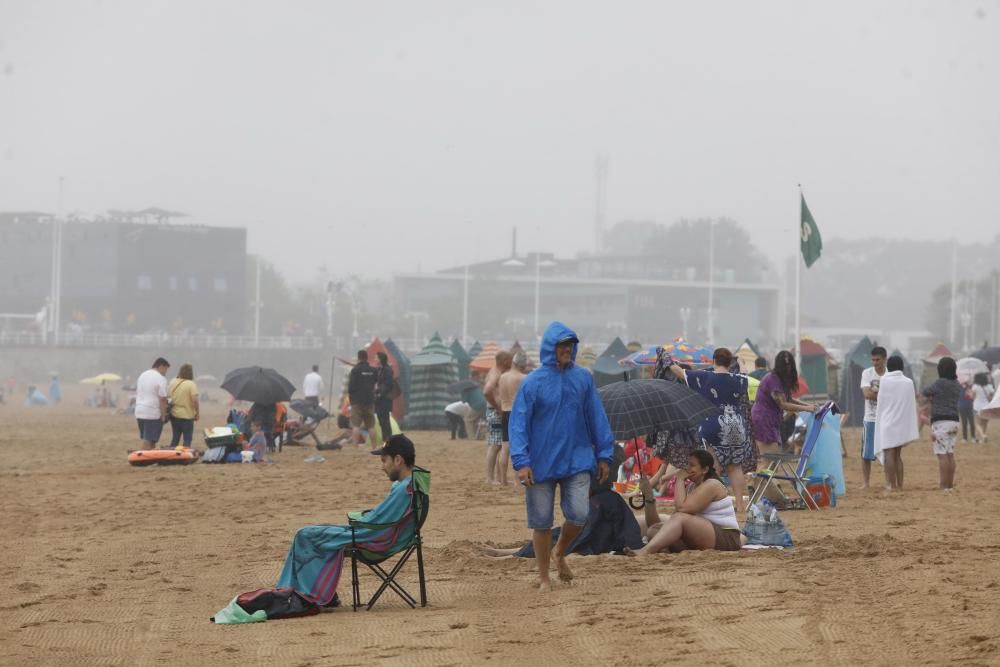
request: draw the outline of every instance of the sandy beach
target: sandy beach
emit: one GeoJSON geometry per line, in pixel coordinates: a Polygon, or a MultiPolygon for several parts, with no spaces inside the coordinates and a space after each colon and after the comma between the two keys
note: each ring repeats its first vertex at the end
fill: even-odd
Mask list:
{"type": "MultiPolygon", "coordinates": [[[[285,448],[275,464],[132,468],[125,462],[126,449],[137,447],[133,418],[72,406],[45,409],[0,406],[0,484],[4,505],[0,536],[5,549],[0,571],[7,592],[0,604],[0,663],[7,665],[280,665],[748,664],[994,664],[1000,663],[1000,545],[993,508],[1000,489],[1000,428],[989,445],[958,445],[957,494],[937,491],[937,469],[925,429],[924,439],[905,449],[906,489],[899,494],[860,490],[856,431],[848,431],[848,493],[832,511],[782,513],[798,546],[793,552],[690,552],[641,561],[611,556],[571,558],[578,579],[543,596],[533,591],[533,560],[492,561],[478,554],[477,544],[516,546],[528,539],[520,487],[490,487],[480,483],[484,443],[448,440],[444,433],[413,432],[418,463],[433,471],[431,512],[424,530],[430,607],[414,611],[388,596],[372,611],[352,613],[349,607],[316,616],[244,626],[215,626],[208,619],[237,593],[274,585],[293,532],[306,523],[342,523],[346,511],[371,506],[382,498],[389,484],[366,449],[324,453],[326,463],[304,463],[314,448],[285,448]]],[[[221,423],[223,407],[210,406],[198,428],[221,423]]],[[[350,599],[349,575],[341,580],[341,597],[350,599]]],[[[375,578],[365,575],[362,592],[372,592],[375,578]]],[[[415,583],[415,567],[403,579],[415,583]]]]}

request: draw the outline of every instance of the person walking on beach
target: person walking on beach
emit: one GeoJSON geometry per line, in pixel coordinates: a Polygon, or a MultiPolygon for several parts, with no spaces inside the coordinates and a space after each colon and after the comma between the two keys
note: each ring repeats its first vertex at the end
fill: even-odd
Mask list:
{"type": "Polygon", "coordinates": [[[194,424],[200,417],[200,407],[198,389],[193,379],[193,368],[191,364],[185,363],[180,368],[177,375],[170,383],[168,387],[168,394],[170,402],[170,420],[172,431],[170,447],[176,447],[183,437],[183,446],[190,448],[192,443],[194,424]]]}
{"type": "Polygon", "coordinates": [[[511,367],[502,374],[499,383],[499,396],[501,408],[501,418],[502,444],[496,467],[497,471],[497,479],[505,486],[508,482],[508,470],[510,466],[510,452],[509,421],[515,398],[526,375],[527,357],[523,352],[519,352],[513,356],[511,367]]]}
{"type": "Polygon", "coordinates": [[[164,358],[160,357],[155,360],[152,367],[139,375],[136,384],[136,398],[135,415],[137,422],[140,436],[141,448],[145,450],[154,449],[162,433],[163,424],[168,419],[167,386],[165,375],[170,365],[164,358]]]}
{"type": "Polygon", "coordinates": [[[350,419],[354,432],[354,440],[356,444],[363,444],[364,440],[361,434],[362,427],[368,430],[369,438],[373,447],[377,444],[374,441],[374,431],[375,417],[374,413],[375,393],[375,387],[377,376],[375,369],[369,364],[367,351],[362,349],[357,352],[357,362],[349,374],[348,391],[348,396],[350,404],[350,419]]]}
{"type": "Polygon", "coordinates": [[[963,440],[966,443],[970,442],[970,437],[973,442],[978,442],[976,427],[976,414],[974,408],[974,393],[971,383],[961,383],[962,391],[959,397],[958,408],[963,440]]]}
{"type": "Polygon", "coordinates": [[[542,339],[540,354],[542,365],[525,378],[513,403],[509,424],[511,460],[520,482],[524,486],[528,525],[533,531],[532,539],[540,578],[539,592],[551,591],[549,571],[550,560],[554,557],[560,580],[569,581],[574,577],[565,560],[568,548],[584,526],[589,512],[589,488],[594,475],[601,482],[607,479],[614,454],[614,437],[590,372],[576,365],[575,360],[579,338],[563,323],[554,322],[547,327],[542,339]],[[565,520],[554,550],[551,541],[555,489],[558,484],[560,491],[560,506],[565,520]]]}
{"type": "Polygon", "coordinates": [[[486,403],[486,420],[487,430],[485,463],[486,483],[491,484],[500,484],[496,469],[498,457],[502,448],[503,440],[502,406],[500,402],[499,387],[500,378],[511,366],[512,355],[508,351],[501,350],[495,354],[495,366],[489,370],[485,378],[483,393],[486,403]]]}
{"type": "Polygon", "coordinates": [[[380,429],[383,444],[392,437],[391,416],[393,401],[394,374],[386,352],[378,351],[377,355],[379,362],[376,375],[375,396],[375,401],[374,405],[375,413],[380,429]]]}
{"type": "Polygon", "coordinates": [[[321,394],[323,389],[323,382],[322,377],[319,372],[319,365],[313,365],[311,371],[305,375],[302,386],[303,388],[304,401],[314,407],[319,407],[321,394]]]}
{"type": "Polygon", "coordinates": [[[901,456],[903,447],[919,439],[919,434],[915,387],[913,382],[903,374],[903,359],[898,356],[891,356],[886,363],[887,372],[882,376],[879,386],[875,425],[875,453],[883,462],[888,491],[902,489],[904,478],[904,468],[901,456]]]}
{"type": "Polygon", "coordinates": [[[931,405],[930,415],[933,453],[937,456],[939,464],[939,487],[948,494],[953,490],[955,469],[954,445],[957,440],[959,429],[959,397],[964,390],[957,380],[957,365],[952,357],[943,357],[937,364],[938,380],[921,390],[922,395],[931,405]]]}
{"type": "Polygon", "coordinates": [[[865,402],[862,437],[862,469],[863,489],[870,488],[871,463],[876,460],[875,449],[877,400],[881,378],[886,374],[886,360],[887,354],[885,348],[880,346],[875,346],[870,353],[872,366],[866,369],[862,373],[860,386],[865,402]]]}

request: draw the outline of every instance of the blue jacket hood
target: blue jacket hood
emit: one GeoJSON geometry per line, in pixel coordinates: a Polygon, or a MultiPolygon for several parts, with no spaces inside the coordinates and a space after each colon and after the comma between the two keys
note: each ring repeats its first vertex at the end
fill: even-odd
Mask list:
{"type": "Polygon", "coordinates": [[[540,348],[540,362],[545,366],[556,367],[556,356],[555,349],[558,343],[568,340],[573,340],[572,359],[574,363],[576,358],[578,345],[578,337],[572,329],[560,322],[554,320],[546,329],[543,335],[540,348]]]}

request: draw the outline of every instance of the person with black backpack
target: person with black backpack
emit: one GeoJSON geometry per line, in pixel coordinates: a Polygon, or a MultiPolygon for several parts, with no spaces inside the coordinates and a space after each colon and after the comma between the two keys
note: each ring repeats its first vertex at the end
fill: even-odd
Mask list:
{"type": "Polygon", "coordinates": [[[393,405],[393,398],[394,378],[393,371],[389,363],[387,353],[379,351],[377,355],[380,364],[376,373],[375,398],[374,410],[381,431],[382,443],[387,442],[392,435],[391,421],[390,417],[393,405]]]}

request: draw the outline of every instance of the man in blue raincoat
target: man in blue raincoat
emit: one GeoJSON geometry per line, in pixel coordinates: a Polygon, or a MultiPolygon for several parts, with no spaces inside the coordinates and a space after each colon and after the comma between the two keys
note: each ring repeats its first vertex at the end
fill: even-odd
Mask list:
{"type": "Polygon", "coordinates": [[[540,576],[540,591],[550,591],[549,566],[553,555],[561,580],[570,581],[573,576],[565,561],[567,550],[586,522],[589,509],[589,491],[592,476],[604,481],[608,476],[613,455],[614,437],[591,375],[587,370],[574,365],[579,337],[561,322],[552,322],[544,332],[540,353],[541,366],[526,377],[517,393],[509,420],[511,462],[525,491],[528,525],[533,531],[533,544],[540,576]],[[560,487],[560,505],[565,520],[553,554],[551,541],[555,485],[560,487]]]}

